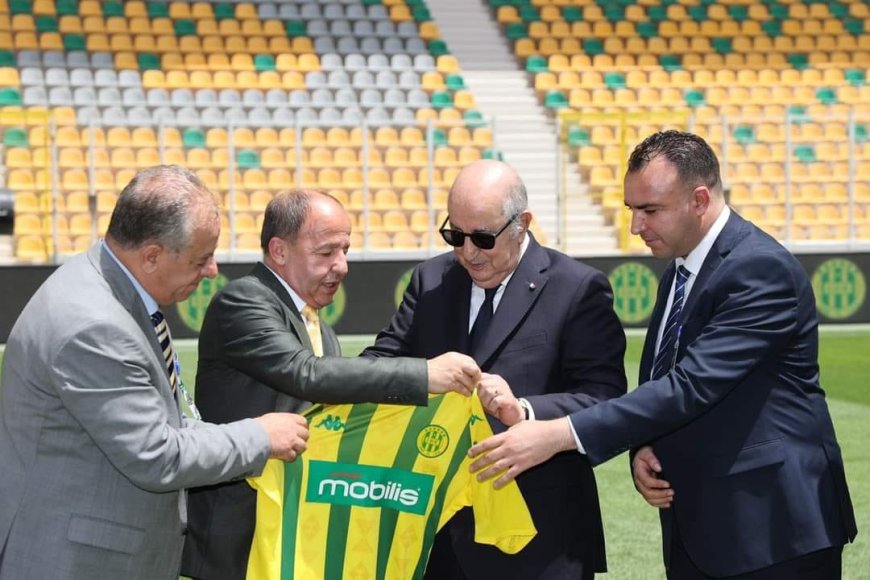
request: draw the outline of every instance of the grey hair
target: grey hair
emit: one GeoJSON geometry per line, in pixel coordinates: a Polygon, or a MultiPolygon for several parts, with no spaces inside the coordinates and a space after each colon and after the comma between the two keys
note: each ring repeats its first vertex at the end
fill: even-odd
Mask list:
{"type": "Polygon", "coordinates": [[[523,229],[522,223],[517,218],[522,212],[526,211],[528,204],[528,200],[527,191],[524,182],[517,174],[515,182],[511,186],[503,203],[503,214],[506,219],[513,218],[513,222],[508,230],[512,238],[516,237],[523,229]]]}
{"type": "Polygon", "coordinates": [[[114,208],[107,231],[107,236],[124,249],[134,249],[150,243],[155,243],[175,252],[179,252],[189,246],[194,226],[190,216],[191,208],[206,200],[211,202],[216,216],[218,210],[212,194],[193,171],[176,165],[161,165],[148,168],[138,172],[122,191],[114,208]]]}
{"type": "Polygon", "coordinates": [[[312,196],[320,195],[331,199],[340,206],[342,205],[335,197],[322,190],[310,189],[293,189],[280,192],[267,204],[261,231],[261,247],[264,254],[268,254],[269,241],[275,237],[295,243],[304,223],[310,213],[312,196]]]}

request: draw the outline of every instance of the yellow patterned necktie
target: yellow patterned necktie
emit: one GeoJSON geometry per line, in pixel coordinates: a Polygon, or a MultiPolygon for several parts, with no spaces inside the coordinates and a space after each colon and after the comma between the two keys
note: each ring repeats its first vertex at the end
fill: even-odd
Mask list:
{"type": "Polygon", "coordinates": [[[319,357],[323,356],[323,352],[322,339],[320,327],[320,321],[318,313],[313,307],[306,305],[301,312],[306,324],[307,333],[308,333],[314,354],[319,357]]]}

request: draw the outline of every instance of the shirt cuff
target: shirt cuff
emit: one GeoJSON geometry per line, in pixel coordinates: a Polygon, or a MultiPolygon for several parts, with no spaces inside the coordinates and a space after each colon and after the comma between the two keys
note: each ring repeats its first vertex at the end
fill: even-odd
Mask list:
{"type": "Polygon", "coordinates": [[[586,455],[585,449],[582,444],[569,417],[564,418],[567,420],[578,451],[582,454],[586,455]]]}
{"type": "Polygon", "coordinates": [[[518,400],[521,406],[525,409],[526,415],[526,420],[535,421],[535,414],[533,409],[530,403],[524,398],[519,398],[518,400]]]}

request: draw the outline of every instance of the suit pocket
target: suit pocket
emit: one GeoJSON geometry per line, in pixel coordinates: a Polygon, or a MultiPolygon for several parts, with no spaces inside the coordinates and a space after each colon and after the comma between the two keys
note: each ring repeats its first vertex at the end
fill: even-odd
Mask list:
{"type": "Polygon", "coordinates": [[[536,347],[547,343],[547,332],[546,331],[526,336],[513,338],[506,343],[503,353],[513,352],[536,347]]]}
{"type": "Polygon", "coordinates": [[[785,449],[780,439],[776,439],[758,443],[744,448],[734,457],[718,456],[713,458],[712,465],[713,475],[717,477],[725,477],[771,466],[777,466],[785,462],[785,449]]]}
{"type": "Polygon", "coordinates": [[[78,515],[72,515],[67,533],[67,539],[73,542],[113,551],[129,554],[134,554],[140,551],[145,537],[145,530],[114,522],[78,515]]]}

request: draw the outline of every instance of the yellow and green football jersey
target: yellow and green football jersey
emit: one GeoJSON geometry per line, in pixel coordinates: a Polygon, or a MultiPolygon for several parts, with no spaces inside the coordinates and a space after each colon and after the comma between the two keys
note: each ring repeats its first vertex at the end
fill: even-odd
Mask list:
{"type": "Polygon", "coordinates": [[[469,471],[468,448],[492,434],[476,394],[468,397],[452,393],[430,397],[428,407],[365,404],[316,406],[308,411],[310,433],[307,452],[293,463],[270,460],[261,476],[248,480],[257,491],[257,520],[247,577],[252,580],[369,580],[374,579],[405,580],[422,578],[435,534],[462,506],[473,506],[477,542],[494,545],[506,553],[518,553],[537,533],[518,486],[514,483],[496,491],[490,481],[479,483],[469,471]]]}

